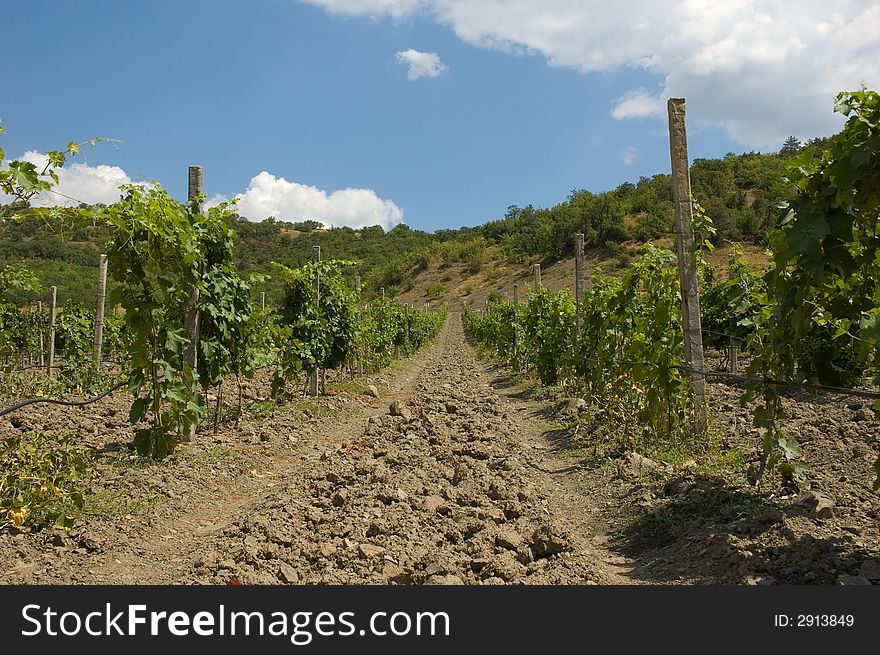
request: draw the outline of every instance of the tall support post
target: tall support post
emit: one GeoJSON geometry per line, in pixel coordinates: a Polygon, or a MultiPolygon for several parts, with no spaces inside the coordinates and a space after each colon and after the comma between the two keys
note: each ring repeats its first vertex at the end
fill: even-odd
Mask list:
{"type": "Polygon", "coordinates": [[[49,377],[53,376],[55,353],[55,331],[57,312],[57,286],[50,287],[50,304],[49,309],[50,313],[49,324],[49,331],[48,366],[47,373],[49,377]]]}
{"type": "Polygon", "coordinates": [[[385,289],[386,288],[382,287],[380,289],[381,300],[384,301],[385,299],[385,289]]]}
{"type": "MultiPolygon", "coordinates": [[[[400,358],[400,345],[395,343],[393,353],[394,358],[400,358]]],[[[401,308],[406,307],[398,300],[396,300],[397,303],[400,304],[401,308]]],[[[382,292],[382,297],[384,301],[384,286],[381,290],[382,292]]]]}
{"type": "MultiPolygon", "coordinates": [[[[185,362],[195,371],[197,367],[198,337],[198,310],[199,290],[193,287],[190,291],[186,306],[185,326],[190,342],[185,353],[185,362]]],[[[201,204],[198,199],[204,195],[204,169],[200,166],[188,166],[188,203],[198,203],[197,211],[201,211],[201,204]]]]}
{"type": "Polygon", "coordinates": [[[578,338],[581,335],[583,326],[583,300],[585,291],[584,264],[584,234],[578,232],[575,236],[575,285],[576,307],[576,322],[578,338]]]}
{"type": "MultiPolygon", "coordinates": [[[[195,375],[197,370],[198,362],[199,316],[198,308],[199,294],[199,289],[193,285],[189,292],[185,307],[184,327],[189,339],[189,343],[184,354],[184,362],[188,365],[195,375]]],[[[204,194],[204,170],[202,166],[190,165],[188,169],[188,203],[195,205],[194,209],[200,213],[202,209],[200,199],[204,194]]],[[[184,439],[192,439],[195,435],[196,426],[194,422],[188,429],[188,434],[182,435],[184,439]]]]}
{"type": "Polygon", "coordinates": [[[513,291],[514,316],[513,323],[513,350],[515,367],[518,369],[519,339],[519,327],[518,323],[519,319],[519,288],[518,284],[513,284],[513,291]]]}
{"type": "MultiPolygon", "coordinates": [[[[362,296],[361,277],[356,275],[355,280],[356,294],[357,298],[358,314],[360,318],[362,296]]],[[[363,376],[363,353],[358,352],[356,365],[357,367],[357,376],[363,376]]]]}
{"type": "MultiPolygon", "coordinates": [[[[680,282],[685,356],[691,368],[700,372],[704,371],[704,364],[699,294],[697,276],[696,259],[692,247],[694,239],[692,227],[693,205],[690,180],[685,117],[685,100],[681,98],[670,98],[667,103],[669,128],[673,194],[675,213],[675,238],[680,282]]],[[[705,377],[700,373],[693,374],[697,431],[703,433],[706,428],[705,377]]]]}
{"type": "MultiPolygon", "coordinates": [[[[738,373],[738,342],[735,336],[729,336],[729,350],[728,354],[729,364],[729,371],[733,373],[738,373]]],[[[730,280],[736,277],[734,266],[730,266],[728,273],[728,279],[730,280]]]]}
{"type": "Polygon", "coordinates": [[[540,290],[541,286],[541,266],[539,262],[533,265],[534,277],[535,291],[540,290]]]}
{"type": "Polygon", "coordinates": [[[39,339],[39,365],[41,368],[45,366],[45,351],[44,336],[42,320],[42,313],[43,305],[42,301],[38,301],[37,306],[37,310],[39,319],[38,323],[39,327],[38,333],[39,339]]]}
{"type": "Polygon", "coordinates": [[[261,311],[265,310],[265,303],[266,295],[264,291],[260,293],[260,309],[261,311]]]}
{"type": "Polygon", "coordinates": [[[106,294],[107,268],[107,254],[100,254],[96,311],[94,329],[94,343],[93,358],[96,367],[100,367],[102,354],[102,341],[106,294]]]}
{"type": "MultiPolygon", "coordinates": [[[[311,373],[309,384],[309,395],[314,397],[318,395],[318,381],[319,373],[317,365],[311,373]]],[[[314,291],[315,289],[315,306],[320,307],[320,275],[316,273],[314,291]]],[[[321,251],[320,246],[315,245],[312,250],[312,262],[319,262],[321,257],[321,251]]]]}

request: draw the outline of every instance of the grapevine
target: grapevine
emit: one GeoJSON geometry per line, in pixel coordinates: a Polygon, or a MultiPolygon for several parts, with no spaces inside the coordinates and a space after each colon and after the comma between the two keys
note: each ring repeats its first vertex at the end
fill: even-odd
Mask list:
{"type": "MultiPolygon", "coordinates": [[[[791,160],[787,172],[798,193],[786,207],[772,236],[773,264],[766,276],[767,296],[754,320],[756,332],[752,340],[758,354],[749,372],[784,381],[805,382],[818,371],[815,363],[825,360],[838,383],[856,383],[865,366],[877,368],[880,339],[880,293],[877,286],[880,268],[880,94],[863,89],[839,94],[835,109],[849,118],[841,132],[830,139],[830,148],[818,156],[807,150],[791,160]]],[[[767,385],[760,388],[764,403],[755,413],[755,425],[764,430],[762,470],[778,466],[785,477],[797,485],[806,474],[797,440],[787,436],[778,423],[783,416],[776,387],[767,385]]],[[[754,384],[745,397],[746,401],[760,392],[754,384]]],[[[875,486],[880,489],[880,463],[878,459],[875,486]]]]}

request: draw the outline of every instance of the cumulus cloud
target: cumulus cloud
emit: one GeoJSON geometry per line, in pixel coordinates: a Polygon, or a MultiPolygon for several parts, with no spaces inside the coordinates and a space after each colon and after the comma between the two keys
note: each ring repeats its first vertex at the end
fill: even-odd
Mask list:
{"type": "Polygon", "coordinates": [[[636,160],[637,156],[637,149],[631,146],[627,146],[622,150],[620,154],[620,158],[624,165],[629,166],[636,160]]]}
{"type": "MultiPolygon", "coordinates": [[[[277,219],[292,222],[315,220],[327,226],[345,226],[357,228],[375,225],[380,225],[387,230],[403,220],[403,210],[392,201],[381,199],[372,189],[356,188],[346,188],[329,193],[316,187],[289,181],[282,177],[276,177],[268,172],[264,171],[252,178],[246,191],[236,195],[238,214],[252,220],[262,220],[271,216],[277,219]]],[[[229,199],[219,194],[207,201],[207,206],[214,206],[229,199]]]]}
{"type": "MultiPolygon", "coordinates": [[[[329,193],[315,187],[292,182],[264,171],[252,178],[246,192],[235,195],[238,214],[252,220],[261,220],[273,215],[276,219],[294,222],[306,220],[316,220],[327,226],[348,226],[353,228],[380,225],[386,230],[403,221],[403,210],[392,201],[381,199],[372,189],[346,188],[329,193]]],[[[121,167],[102,165],[92,166],[77,162],[58,170],[59,182],[50,193],[43,193],[31,199],[31,205],[39,207],[54,206],[77,206],[80,202],[112,204],[121,198],[120,186],[134,183],[121,167]]],[[[29,151],[16,159],[31,162],[41,171],[47,161],[47,155],[34,151],[29,151]]],[[[206,201],[207,208],[231,200],[227,195],[216,194],[206,201]]],[[[0,205],[13,199],[0,193],[0,205]]]]}
{"type": "Polygon", "coordinates": [[[302,0],[338,15],[402,18],[420,14],[452,28],[464,42],[482,47],[543,55],[551,65],[571,67],[586,73],[636,68],[658,75],[663,85],[658,94],[635,88],[617,100],[611,112],[615,118],[626,119],[662,115],[662,102],[670,96],[686,97],[690,119],[721,127],[734,139],[751,147],[778,147],[788,134],[805,137],[831,133],[843,120],[831,112],[835,92],[855,88],[862,82],[874,87],[880,85],[880,30],[880,5],[874,0],[844,0],[830,4],[823,0],[737,0],[721,3],[698,0],[630,0],[625,7],[611,11],[607,2],[596,0],[498,0],[483,3],[466,0],[302,0]]]}
{"type": "Polygon", "coordinates": [[[407,66],[407,80],[414,81],[424,77],[434,78],[442,74],[448,67],[443,63],[437,53],[422,52],[412,49],[397,52],[395,57],[399,63],[407,66]]]}
{"type": "MultiPolygon", "coordinates": [[[[121,167],[105,165],[90,166],[84,163],[74,162],[56,171],[59,178],[58,184],[53,187],[54,193],[42,193],[31,199],[31,205],[40,207],[53,206],[75,206],[82,202],[93,204],[97,203],[112,204],[120,199],[119,186],[132,183],[131,179],[121,167]]],[[[34,151],[27,151],[18,160],[33,163],[38,170],[43,170],[48,160],[47,155],[34,151]]],[[[0,202],[7,202],[12,199],[0,194],[0,202]]]]}
{"type": "Polygon", "coordinates": [[[365,14],[377,18],[387,15],[397,19],[410,15],[414,11],[420,9],[425,3],[421,0],[325,0],[311,3],[319,5],[332,14],[345,15],[361,15],[365,14]]]}
{"type": "Polygon", "coordinates": [[[664,110],[663,103],[663,98],[658,94],[653,94],[643,89],[635,89],[614,100],[614,107],[611,114],[615,119],[644,118],[652,116],[662,115],[664,110]]]}

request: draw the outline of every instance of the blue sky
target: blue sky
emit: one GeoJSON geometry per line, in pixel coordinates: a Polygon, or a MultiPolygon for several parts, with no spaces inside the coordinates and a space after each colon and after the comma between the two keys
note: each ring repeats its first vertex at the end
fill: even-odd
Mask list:
{"type": "Polygon", "coordinates": [[[68,194],[88,200],[115,195],[118,181],[154,179],[183,199],[188,163],[205,165],[207,194],[219,201],[241,194],[242,212],[257,220],[268,213],[290,220],[313,218],[337,225],[404,223],[425,230],[478,224],[502,216],[509,204],[547,206],[561,202],[573,188],[600,190],[669,170],[668,146],[662,101],[671,94],[688,97],[691,157],[716,157],[732,151],[777,149],[785,135],[815,136],[836,130],[831,108],[834,91],[877,79],[877,31],[860,27],[877,13],[875,3],[851,3],[826,27],[820,3],[789,3],[810,21],[799,26],[766,8],[780,3],[746,2],[752,13],[739,23],[708,5],[692,16],[709,39],[694,44],[684,29],[678,46],[665,20],[669,13],[693,11],[692,3],[670,2],[659,14],[655,3],[636,2],[607,16],[607,4],[561,0],[464,3],[454,0],[150,0],[48,1],[4,4],[0,33],[7,56],[0,115],[7,132],[1,143],[9,159],[97,136],[119,139],[125,145],[88,148],[61,184],[68,194]],[[431,53],[442,63],[435,75],[409,79],[405,51],[422,61],[431,53]],[[843,67],[826,55],[843,41],[853,49],[843,67]],[[798,28],[797,39],[776,39],[773,31],[798,28]]]}

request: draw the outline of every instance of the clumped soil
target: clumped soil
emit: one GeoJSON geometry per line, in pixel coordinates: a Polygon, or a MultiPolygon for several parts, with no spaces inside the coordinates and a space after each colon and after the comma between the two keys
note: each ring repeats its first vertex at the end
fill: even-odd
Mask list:
{"type": "Polygon", "coordinates": [[[747,482],[746,469],[759,441],[736,388],[710,384],[713,434],[721,434],[724,448],[747,454],[739,467],[716,472],[699,457],[676,467],[619,453],[621,459],[598,461],[579,450],[572,419],[549,392],[528,390],[503,369],[480,361],[465,339],[459,314],[453,312],[434,344],[382,374],[350,382],[336,379],[324,397],[277,404],[268,401],[268,373],[245,385],[246,412],[239,428],[227,418],[214,435],[209,424],[164,463],[143,462],[131,450],[125,393],[78,410],[35,405],[0,420],[0,437],[37,430],[71,431],[96,450],[95,471],[88,490],[86,510],[72,530],[0,530],[0,581],[9,583],[388,584],[506,584],[871,583],[880,581],[879,497],[871,489],[880,434],[867,405],[837,398],[787,397],[788,430],[800,439],[812,473],[808,489],[787,491],[770,475],[758,491],[747,482]]]}

